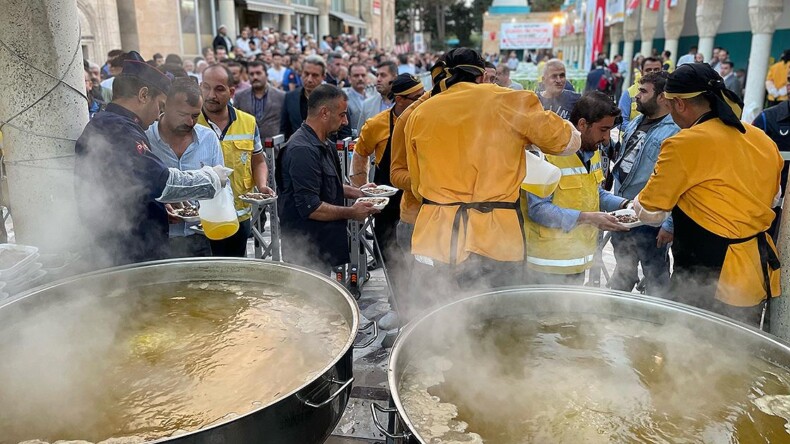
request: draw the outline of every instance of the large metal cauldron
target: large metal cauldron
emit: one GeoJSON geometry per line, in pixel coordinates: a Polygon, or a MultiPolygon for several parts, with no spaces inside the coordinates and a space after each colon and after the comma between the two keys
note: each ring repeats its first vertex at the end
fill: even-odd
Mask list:
{"type": "MultiPolygon", "coordinates": [[[[764,360],[784,369],[790,369],[790,346],[760,331],[712,313],[662,299],[609,290],[574,287],[527,287],[500,290],[471,297],[444,306],[409,324],[399,336],[391,352],[388,371],[388,383],[391,395],[390,407],[386,408],[373,404],[371,410],[376,424],[383,433],[397,442],[427,443],[404,404],[400,389],[405,370],[414,359],[424,359],[427,344],[437,341],[448,349],[461,346],[457,341],[458,325],[469,321],[471,313],[475,320],[494,320],[523,315],[535,321],[567,314],[570,318],[594,315],[638,321],[643,324],[671,328],[676,325],[690,326],[704,338],[716,338],[742,350],[748,350],[753,357],[764,360]],[[389,413],[389,427],[384,426],[383,413],[389,413]]],[[[474,374],[478,366],[474,361],[463,364],[465,373],[474,374]]]]}
{"type": "MultiPolygon", "coordinates": [[[[332,305],[342,316],[349,327],[349,335],[342,350],[324,370],[321,375],[291,392],[281,394],[270,403],[242,416],[179,437],[162,439],[156,443],[191,444],[237,444],[260,443],[306,444],[324,442],[338,422],[347,404],[353,380],[352,369],[352,347],[358,327],[359,317],[357,305],[344,288],[328,278],[303,268],[279,263],[240,259],[215,259],[211,258],[161,261],[105,270],[72,278],[23,294],[0,307],[0,326],[12,326],[12,320],[26,319],[43,307],[65,297],[77,297],[81,294],[91,294],[91,289],[101,289],[102,298],[108,293],[106,289],[122,289],[151,284],[187,283],[191,281],[230,281],[272,285],[297,289],[300,293],[332,305]]],[[[3,404],[14,400],[0,400],[0,412],[3,404]]],[[[13,360],[14,356],[2,356],[4,360],[13,360]]]]}

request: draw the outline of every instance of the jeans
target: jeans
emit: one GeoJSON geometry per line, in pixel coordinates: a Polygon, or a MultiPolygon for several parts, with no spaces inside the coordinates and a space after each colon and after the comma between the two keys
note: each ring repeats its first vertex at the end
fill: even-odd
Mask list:
{"type": "Polygon", "coordinates": [[[247,220],[239,222],[239,229],[235,234],[225,239],[216,241],[212,240],[211,243],[211,248],[213,256],[218,257],[246,257],[247,241],[251,233],[251,220],[247,218],[247,220]]]}
{"type": "Polygon", "coordinates": [[[667,247],[657,247],[656,238],[660,229],[659,227],[641,226],[632,229],[628,232],[612,233],[612,242],[616,263],[616,267],[611,279],[609,287],[616,290],[630,292],[639,281],[638,266],[641,263],[646,282],[646,293],[655,296],[664,296],[669,286],[669,264],[667,247]]]}

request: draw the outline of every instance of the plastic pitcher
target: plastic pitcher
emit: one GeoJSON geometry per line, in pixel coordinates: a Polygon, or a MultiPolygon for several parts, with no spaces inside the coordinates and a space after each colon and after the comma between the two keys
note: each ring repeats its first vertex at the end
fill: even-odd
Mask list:
{"type": "Polygon", "coordinates": [[[541,198],[547,197],[556,191],[561,176],[561,170],[554,165],[545,160],[545,155],[540,151],[535,152],[528,150],[526,152],[526,174],[521,186],[522,189],[541,198]]]}
{"type": "Polygon", "coordinates": [[[234,198],[230,186],[225,185],[211,200],[200,200],[199,215],[206,237],[212,240],[221,240],[229,237],[236,233],[239,228],[239,224],[234,202],[234,198]]]}

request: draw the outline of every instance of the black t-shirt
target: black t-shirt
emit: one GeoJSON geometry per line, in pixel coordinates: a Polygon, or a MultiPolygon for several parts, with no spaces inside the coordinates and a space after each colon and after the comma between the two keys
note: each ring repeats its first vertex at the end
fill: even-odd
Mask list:
{"type": "Polygon", "coordinates": [[[664,119],[665,115],[654,119],[649,119],[645,118],[640,124],[625,144],[625,150],[623,155],[616,168],[619,180],[622,183],[631,171],[638,156],[639,152],[643,149],[645,140],[646,133],[654,126],[664,119]]]}
{"type": "Polygon", "coordinates": [[[581,95],[572,91],[567,90],[563,90],[559,96],[554,98],[545,98],[542,94],[538,94],[539,99],[545,110],[553,111],[563,119],[568,120],[571,112],[576,103],[581,97],[581,95]]]}

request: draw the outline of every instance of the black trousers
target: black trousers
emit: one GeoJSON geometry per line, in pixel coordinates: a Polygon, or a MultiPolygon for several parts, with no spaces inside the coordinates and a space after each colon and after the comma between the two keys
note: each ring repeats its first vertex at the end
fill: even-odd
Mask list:
{"type": "Polygon", "coordinates": [[[247,241],[251,233],[251,219],[247,219],[247,220],[239,222],[239,229],[235,234],[225,239],[217,241],[211,240],[211,247],[212,255],[216,257],[246,257],[247,241]]]}

